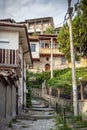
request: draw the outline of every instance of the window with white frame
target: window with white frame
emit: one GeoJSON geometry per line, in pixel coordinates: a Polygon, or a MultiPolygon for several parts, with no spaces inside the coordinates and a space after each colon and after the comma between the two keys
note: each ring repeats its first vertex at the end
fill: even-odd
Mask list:
{"type": "Polygon", "coordinates": [[[36,44],[31,44],[31,52],[36,52],[36,44]]]}
{"type": "Polygon", "coordinates": [[[44,48],[44,42],[41,42],[41,48],[44,48]]]}

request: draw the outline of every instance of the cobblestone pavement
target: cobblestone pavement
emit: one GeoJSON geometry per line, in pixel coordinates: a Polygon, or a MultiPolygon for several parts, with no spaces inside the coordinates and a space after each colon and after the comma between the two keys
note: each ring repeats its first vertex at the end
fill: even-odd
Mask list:
{"type": "Polygon", "coordinates": [[[32,108],[34,109],[28,109],[30,110],[26,113],[22,113],[22,115],[19,115],[17,119],[16,118],[16,122],[12,123],[11,128],[5,129],[8,130],[54,130],[55,126],[55,121],[54,117],[55,117],[55,113],[53,112],[54,110],[52,109],[51,111],[51,108],[42,108],[41,109],[42,104],[39,104],[41,103],[37,101],[33,101],[33,104],[36,105],[32,108]],[[37,106],[40,107],[40,108],[37,108],[37,106]],[[52,117],[50,118],[47,117],[52,117]],[[50,115],[51,113],[52,115],[50,115]],[[53,114],[54,116],[52,116],[53,114]]]}
{"type": "Polygon", "coordinates": [[[47,119],[49,120],[46,119],[42,120],[44,119],[40,120],[36,120],[34,121],[28,120],[16,120],[18,121],[14,124],[12,124],[12,130],[50,130],[54,128],[55,126],[54,119],[47,119]]]}

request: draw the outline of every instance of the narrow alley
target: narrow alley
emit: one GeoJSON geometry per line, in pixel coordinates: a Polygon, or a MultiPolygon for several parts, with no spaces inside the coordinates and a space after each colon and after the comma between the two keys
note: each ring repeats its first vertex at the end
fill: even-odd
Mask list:
{"type": "Polygon", "coordinates": [[[37,101],[33,100],[32,103],[32,105],[33,103],[32,108],[29,109],[28,112],[24,113],[26,112],[24,112],[18,116],[16,120],[12,122],[9,126],[10,128],[7,130],[51,130],[51,129],[53,130],[55,126],[55,120],[54,122],[55,113],[53,109],[52,108],[48,108],[43,104],[39,101],[37,101]]]}

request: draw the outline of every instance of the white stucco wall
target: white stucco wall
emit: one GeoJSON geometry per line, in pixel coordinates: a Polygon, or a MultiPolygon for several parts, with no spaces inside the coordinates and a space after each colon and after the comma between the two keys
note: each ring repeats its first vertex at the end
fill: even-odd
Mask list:
{"type": "Polygon", "coordinates": [[[36,51],[35,52],[31,52],[32,54],[32,58],[39,58],[40,49],[39,46],[39,42],[30,42],[30,46],[32,44],[36,44],[36,51]]]}
{"type": "Polygon", "coordinates": [[[7,49],[13,49],[17,50],[18,48],[19,37],[19,33],[17,32],[7,32],[9,31],[5,32],[7,31],[3,32],[5,31],[0,31],[0,48],[7,49]]]}

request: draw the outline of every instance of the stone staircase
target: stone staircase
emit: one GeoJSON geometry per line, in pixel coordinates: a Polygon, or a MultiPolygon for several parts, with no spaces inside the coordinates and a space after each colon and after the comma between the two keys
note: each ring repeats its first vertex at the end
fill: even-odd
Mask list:
{"type": "Polygon", "coordinates": [[[17,118],[18,119],[31,120],[45,119],[51,119],[55,117],[54,109],[46,106],[48,105],[43,103],[44,102],[38,101],[32,101],[32,107],[27,110],[27,112],[24,112],[18,115],[17,118]]]}

